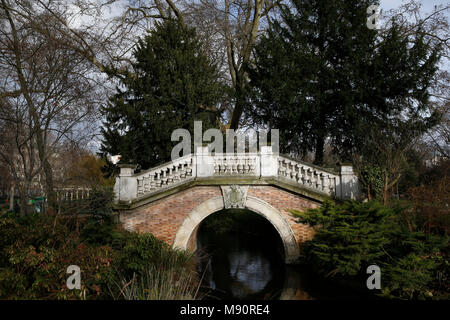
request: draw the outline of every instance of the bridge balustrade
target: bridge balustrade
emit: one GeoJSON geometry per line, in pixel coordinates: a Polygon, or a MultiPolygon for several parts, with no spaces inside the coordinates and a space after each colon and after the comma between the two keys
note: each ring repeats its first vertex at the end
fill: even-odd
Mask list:
{"type": "Polygon", "coordinates": [[[359,193],[358,181],[351,165],[341,165],[339,172],[316,166],[282,155],[273,152],[271,146],[262,146],[258,153],[249,153],[235,154],[225,153],[211,154],[206,147],[197,147],[197,152],[137,174],[133,173],[137,166],[124,164],[120,165],[121,171],[116,181],[115,189],[116,201],[124,203],[129,203],[176,187],[195,180],[209,181],[214,184],[214,178],[220,178],[220,184],[223,184],[224,179],[230,178],[230,184],[234,183],[233,178],[251,179],[254,184],[256,179],[264,181],[277,180],[293,186],[309,190],[319,194],[345,199],[355,199],[359,193]]]}

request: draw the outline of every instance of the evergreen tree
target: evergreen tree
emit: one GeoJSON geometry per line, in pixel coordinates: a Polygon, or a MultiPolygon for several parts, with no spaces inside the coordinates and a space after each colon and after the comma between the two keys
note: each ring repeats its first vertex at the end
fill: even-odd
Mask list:
{"type": "Polygon", "coordinates": [[[341,282],[359,289],[366,290],[367,268],[371,265],[379,266],[382,271],[381,280],[381,291],[374,292],[390,298],[422,299],[432,297],[431,291],[445,299],[448,294],[447,286],[439,283],[441,278],[448,274],[448,235],[443,233],[425,233],[417,227],[411,228],[411,222],[407,219],[410,209],[404,208],[398,205],[389,207],[383,205],[376,201],[362,203],[351,201],[340,203],[325,201],[321,207],[304,211],[290,210],[300,223],[306,223],[313,227],[316,232],[313,239],[306,242],[302,250],[303,260],[311,269],[322,276],[341,280],[341,282]]]}
{"type": "Polygon", "coordinates": [[[399,27],[395,26],[387,33],[386,38],[381,38],[377,31],[367,28],[367,7],[378,2],[373,0],[338,0],[334,1],[308,0],[292,0],[293,6],[283,7],[280,20],[274,22],[255,48],[255,61],[249,72],[253,90],[252,101],[249,111],[257,122],[280,129],[280,148],[282,152],[304,155],[309,151],[315,151],[315,163],[322,164],[325,140],[330,139],[335,153],[345,160],[350,160],[354,154],[361,154],[368,150],[368,131],[381,133],[380,129],[389,127],[389,134],[395,136],[398,129],[407,132],[411,129],[416,134],[422,133],[436,123],[436,113],[431,116],[428,91],[439,57],[439,49],[431,47],[426,43],[420,30],[413,39],[400,38],[399,27]]]}
{"type": "Polygon", "coordinates": [[[188,129],[192,134],[194,120],[202,121],[204,129],[217,126],[218,115],[215,107],[220,98],[221,90],[217,68],[208,58],[194,30],[172,21],[166,21],[156,25],[153,31],[143,39],[139,40],[133,55],[132,71],[120,72],[116,70],[110,73],[114,76],[120,76],[121,88],[117,87],[117,93],[110,99],[110,103],[102,110],[106,120],[102,130],[103,136],[102,151],[111,154],[121,154],[121,162],[130,162],[139,164],[144,170],[159,163],[170,160],[171,151],[176,142],[171,142],[172,131],[179,128],[188,129]]]}

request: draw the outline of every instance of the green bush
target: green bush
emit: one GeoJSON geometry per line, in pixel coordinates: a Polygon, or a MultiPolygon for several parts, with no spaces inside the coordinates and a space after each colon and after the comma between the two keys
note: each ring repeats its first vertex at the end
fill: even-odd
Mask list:
{"type": "MultiPolygon", "coordinates": [[[[120,297],[120,288],[116,285],[122,279],[134,279],[140,283],[157,284],[159,288],[169,288],[179,278],[165,272],[166,269],[175,270],[180,274],[191,274],[189,278],[183,277],[184,284],[195,285],[191,278],[193,268],[189,263],[192,256],[182,251],[173,250],[167,245],[150,234],[138,234],[125,231],[111,222],[93,219],[80,219],[76,216],[60,217],[42,215],[22,217],[8,215],[0,218],[0,299],[114,299],[120,297]],[[68,276],[66,272],[68,265],[78,265],[81,270],[82,286],[80,290],[70,290],[65,286],[68,276]],[[149,270],[153,270],[152,275],[160,275],[156,278],[149,278],[149,270]]],[[[188,289],[179,291],[168,291],[160,297],[167,295],[180,298],[192,290],[190,286],[188,289]]],[[[148,287],[144,290],[152,290],[148,287]]]]}
{"type": "Polygon", "coordinates": [[[109,220],[105,221],[97,220],[93,219],[89,219],[86,224],[83,228],[81,232],[81,237],[84,243],[92,245],[107,245],[119,250],[125,245],[126,241],[126,233],[119,229],[118,225],[109,220]]]}
{"type": "Polygon", "coordinates": [[[119,266],[124,274],[131,276],[135,273],[141,273],[155,262],[156,258],[166,246],[166,244],[160,240],[155,238],[152,234],[131,234],[122,250],[121,260],[119,262],[119,266]]]}
{"type": "Polygon", "coordinates": [[[382,196],[385,179],[383,170],[380,167],[372,165],[366,165],[360,170],[359,175],[361,183],[362,190],[361,191],[368,196],[368,199],[374,199],[381,200],[382,196]]]}
{"type": "Polygon", "coordinates": [[[403,214],[406,208],[398,206],[388,207],[374,201],[363,203],[351,201],[339,204],[327,200],[321,207],[304,212],[290,211],[298,218],[298,222],[307,223],[314,227],[317,233],[313,240],[307,242],[303,251],[306,263],[323,276],[348,280],[350,283],[357,282],[363,287],[367,278],[366,269],[369,265],[375,264],[381,268],[382,278],[382,290],[379,294],[393,298],[417,299],[444,295],[447,289],[443,286],[441,280],[448,277],[448,236],[428,234],[416,231],[411,232],[405,223],[403,214]]]}

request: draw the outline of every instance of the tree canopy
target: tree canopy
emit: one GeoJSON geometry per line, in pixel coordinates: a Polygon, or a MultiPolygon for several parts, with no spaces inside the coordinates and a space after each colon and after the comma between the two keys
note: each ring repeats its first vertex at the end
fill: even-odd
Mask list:
{"type": "Polygon", "coordinates": [[[351,161],[357,153],[373,158],[373,152],[379,155],[378,145],[381,134],[388,142],[419,136],[435,124],[439,114],[431,109],[429,90],[436,72],[440,56],[440,47],[431,45],[424,37],[425,33],[420,29],[411,37],[401,37],[401,27],[394,22],[386,33],[381,34],[367,27],[367,8],[378,1],[366,0],[340,0],[331,2],[294,0],[292,8],[283,7],[280,18],[275,20],[265,36],[261,38],[255,49],[255,62],[249,71],[253,93],[249,111],[257,122],[280,130],[280,150],[301,155],[314,151],[316,164],[322,164],[325,141],[329,140],[335,153],[342,159],[351,161]]]}
{"type": "Polygon", "coordinates": [[[120,154],[123,162],[133,162],[141,165],[144,169],[170,159],[172,147],[171,136],[173,130],[183,128],[193,132],[194,119],[202,121],[205,129],[218,126],[218,114],[215,107],[219,100],[222,91],[217,74],[218,70],[205,53],[194,29],[182,25],[173,21],[167,21],[157,24],[150,34],[139,41],[133,54],[134,58],[132,69],[126,72],[110,72],[113,76],[125,75],[120,78],[121,87],[117,87],[117,92],[110,100],[110,104],[101,110],[106,118],[104,125],[102,150],[112,154],[120,154]]]}

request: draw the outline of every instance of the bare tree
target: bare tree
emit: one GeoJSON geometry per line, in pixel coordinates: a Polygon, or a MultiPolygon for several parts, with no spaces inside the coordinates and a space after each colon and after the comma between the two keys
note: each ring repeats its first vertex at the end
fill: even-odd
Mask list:
{"type": "Polygon", "coordinates": [[[94,132],[81,127],[95,123],[97,106],[104,99],[97,89],[98,80],[85,56],[75,49],[75,44],[67,45],[72,39],[63,38],[58,31],[62,29],[63,13],[56,19],[54,11],[50,12],[31,1],[21,0],[12,1],[0,0],[0,23],[2,27],[0,31],[0,64],[1,72],[0,103],[11,111],[3,115],[1,120],[9,127],[15,128],[15,133],[10,131],[7,139],[16,140],[10,152],[16,151],[20,155],[21,165],[26,173],[25,187],[41,169],[45,180],[45,189],[50,205],[55,203],[53,172],[51,161],[56,146],[65,139],[79,139],[94,132]],[[36,154],[39,162],[34,159],[36,154]],[[11,119],[10,114],[16,115],[11,119]],[[27,150],[26,157],[23,150],[27,150]]]}
{"type": "Polygon", "coordinates": [[[442,121],[432,130],[425,134],[423,140],[432,147],[436,151],[433,153],[446,157],[450,157],[450,152],[449,148],[450,142],[450,73],[449,69],[450,63],[450,28],[448,18],[450,11],[450,3],[435,6],[432,12],[425,12],[422,8],[422,2],[417,0],[409,0],[397,8],[389,11],[384,14],[381,35],[395,22],[402,27],[402,36],[414,41],[414,37],[419,29],[424,33],[428,42],[434,46],[440,46],[442,49],[442,57],[439,70],[431,88],[431,96],[434,108],[440,112],[442,116],[442,121]]]}
{"type": "Polygon", "coordinates": [[[71,38],[79,51],[102,71],[106,71],[113,65],[120,74],[121,68],[128,65],[131,50],[136,42],[136,38],[143,35],[151,29],[155,21],[167,19],[176,19],[179,23],[197,27],[197,31],[201,37],[210,55],[222,68],[224,81],[228,83],[234,92],[229,101],[224,101],[218,106],[202,106],[225,113],[223,128],[237,128],[242,117],[246,100],[246,92],[248,80],[245,70],[251,59],[252,50],[258,36],[270,22],[270,18],[276,8],[281,5],[283,1],[265,0],[227,0],[223,1],[207,0],[190,1],[186,0],[134,0],[128,1],[121,8],[121,13],[109,19],[105,18],[104,8],[118,6],[122,3],[116,0],[111,0],[103,3],[95,0],[78,0],[73,3],[78,8],[77,15],[83,15],[94,16],[97,21],[102,17],[104,23],[88,24],[80,28],[72,28],[69,23],[64,23],[64,28],[60,32],[67,39],[71,38]]]}
{"type": "Polygon", "coordinates": [[[0,110],[0,161],[11,177],[10,186],[18,189],[21,202],[20,208],[22,216],[25,212],[26,200],[29,190],[42,168],[39,163],[38,153],[37,153],[33,139],[33,133],[29,130],[32,126],[30,125],[31,119],[25,109],[24,103],[17,101],[16,105],[12,106],[3,101],[0,110]]]}
{"type": "Polygon", "coordinates": [[[248,77],[246,71],[247,67],[251,61],[252,51],[258,37],[270,23],[271,17],[279,6],[283,4],[283,1],[254,0],[217,1],[211,0],[201,0],[197,1],[185,1],[183,5],[185,9],[186,19],[192,25],[196,26],[209,49],[226,73],[226,80],[234,92],[232,100],[221,106],[226,112],[226,123],[223,128],[237,129],[243,121],[242,117],[247,100],[248,77]]]}

